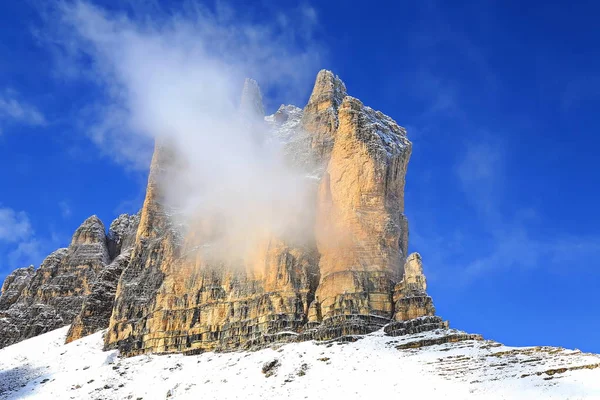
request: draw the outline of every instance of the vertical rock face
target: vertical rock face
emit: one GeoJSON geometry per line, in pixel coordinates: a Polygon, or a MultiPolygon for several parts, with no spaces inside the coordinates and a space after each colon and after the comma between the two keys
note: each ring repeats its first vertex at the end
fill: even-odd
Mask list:
{"type": "MultiPolygon", "coordinates": [[[[107,348],[119,348],[124,355],[133,355],[148,352],[194,352],[256,346],[278,340],[326,339],[374,330],[398,317],[413,315],[432,315],[433,307],[421,313],[411,303],[405,312],[396,310],[409,295],[408,289],[393,288],[404,277],[412,291],[417,280],[413,260],[404,267],[408,246],[408,224],[403,214],[405,175],[412,148],[406,132],[390,118],[347,95],[344,83],[328,70],[318,74],[309,102],[303,110],[293,106],[281,106],[274,115],[265,117],[266,124],[254,125],[269,130],[267,137],[282,141],[292,164],[305,170],[309,180],[318,179],[307,214],[313,238],[299,242],[267,234],[250,255],[236,261],[215,260],[209,252],[212,240],[201,231],[190,230],[178,241],[160,198],[160,179],[156,178],[158,171],[172,171],[172,161],[177,155],[163,156],[164,147],[157,146],[150,173],[147,195],[132,256],[119,281],[114,309],[105,343],[107,348]]],[[[255,81],[247,80],[242,93],[241,112],[251,120],[264,114],[260,91],[255,81]]]]}
{"type": "Polygon", "coordinates": [[[67,335],[67,343],[93,333],[108,326],[114,303],[118,281],[123,271],[127,266],[131,257],[131,253],[140,219],[140,214],[131,215],[122,214],[111,223],[107,239],[107,246],[112,262],[102,269],[95,279],[88,296],[84,300],[80,311],[73,321],[67,335]]]}
{"type": "Polygon", "coordinates": [[[38,270],[26,278],[17,300],[6,301],[3,293],[1,303],[10,305],[0,310],[0,348],[71,323],[80,310],[85,297],[90,294],[92,285],[103,268],[109,261],[109,256],[104,225],[95,215],[85,221],[76,231],[68,248],[57,250],[45,259],[38,270]]]}
{"type": "Polygon", "coordinates": [[[135,240],[140,220],[140,213],[132,215],[122,214],[111,223],[107,237],[107,243],[110,259],[113,260],[125,250],[132,248],[135,243],[135,240]]]}
{"type": "Polygon", "coordinates": [[[166,179],[168,170],[173,165],[174,155],[171,149],[165,144],[157,143],[151,163],[145,200],[141,213],[135,241],[130,259],[123,271],[118,282],[114,304],[106,337],[106,346],[110,348],[118,344],[125,350],[133,349],[139,346],[144,334],[147,333],[146,324],[155,307],[157,293],[163,282],[165,269],[176,255],[177,249],[175,243],[180,241],[178,231],[173,230],[165,203],[165,194],[161,188],[161,182],[166,179]]]}
{"type": "Polygon", "coordinates": [[[406,260],[403,279],[395,286],[393,296],[395,312],[394,319],[398,321],[405,321],[425,316],[435,316],[435,310],[431,297],[426,294],[426,280],[423,271],[421,256],[417,253],[412,253],[406,260]]]}
{"type": "Polygon", "coordinates": [[[195,221],[183,221],[172,196],[167,203],[166,180],[177,179],[185,163],[169,143],[156,142],[143,208],[138,215],[120,215],[110,226],[107,236],[102,222],[93,215],[78,228],[68,248],[51,253],[36,272],[32,267],[15,271],[5,280],[0,298],[0,347],[72,323],[67,340],[71,341],[108,326],[104,347],[120,349],[123,355],[176,352],[190,353],[260,346],[277,341],[328,339],[371,332],[385,325],[387,334],[398,335],[448,326],[436,315],[431,298],[427,294],[421,259],[417,253],[408,256],[408,223],[403,213],[405,177],[412,146],[403,128],[390,118],[347,95],[345,84],[330,71],[320,71],[305,109],[283,104],[274,115],[265,117],[259,85],[246,79],[237,116],[260,146],[276,140],[293,170],[300,171],[308,189],[307,201],[292,230],[296,233],[255,232],[251,248],[233,257],[219,253],[214,233],[222,230],[222,220],[212,215],[200,215],[195,221]]]}
{"type": "Polygon", "coordinates": [[[243,114],[253,117],[258,116],[263,117],[265,113],[264,112],[264,108],[262,100],[262,95],[258,84],[255,80],[247,78],[244,83],[241,99],[240,105],[240,109],[243,114]]]}
{"type": "Polygon", "coordinates": [[[17,269],[8,275],[3,284],[0,294],[0,310],[5,310],[18,300],[22,292],[29,284],[34,274],[35,270],[33,266],[28,266],[30,267],[17,269]]]}
{"type": "Polygon", "coordinates": [[[407,245],[405,241],[407,236],[403,207],[404,178],[411,151],[411,145],[404,130],[388,117],[365,106],[359,100],[346,96],[340,106],[338,116],[339,124],[334,136],[335,140],[328,166],[319,189],[316,231],[320,258],[319,267],[321,278],[316,294],[324,321],[333,317],[361,315],[391,318],[393,311],[391,293],[395,281],[399,279],[407,245]]]}
{"type": "Polygon", "coordinates": [[[311,147],[313,155],[313,161],[317,167],[326,168],[334,143],[334,136],[338,126],[338,109],[347,94],[345,85],[341,80],[330,71],[323,70],[318,73],[313,90],[307,105],[304,109],[301,125],[302,129],[309,134],[311,147]]]}

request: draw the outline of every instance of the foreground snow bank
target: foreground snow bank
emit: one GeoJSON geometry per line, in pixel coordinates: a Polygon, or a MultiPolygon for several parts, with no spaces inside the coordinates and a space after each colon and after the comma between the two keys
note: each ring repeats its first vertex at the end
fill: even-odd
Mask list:
{"type": "Polygon", "coordinates": [[[379,331],[350,343],[294,343],[253,352],[207,353],[195,356],[171,355],[150,355],[121,359],[116,351],[102,352],[102,331],[64,346],[68,326],[0,350],[0,399],[163,399],[167,398],[186,399],[335,399],[382,398],[457,399],[483,398],[490,399],[600,399],[600,356],[560,349],[542,347],[524,348],[510,348],[491,341],[471,340],[400,350],[396,347],[410,347],[410,343],[430,343],[457,331],[442,331],[392,338],[379,331]]]}

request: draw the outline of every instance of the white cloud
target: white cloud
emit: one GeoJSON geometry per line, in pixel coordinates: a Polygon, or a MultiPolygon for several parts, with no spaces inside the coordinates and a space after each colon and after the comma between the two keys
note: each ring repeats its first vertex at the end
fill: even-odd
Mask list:
{"type": "Polygon", "coordinates": [[[41,242],[35,238],[35,234],[28,216],[24,211],[16,211],[7,207],[1,207],[0,212],[0,261],[2,261],[2,253],[5,253],[5,258],[8,262],[11,269],[28,265],[39,262],[43,256],[41,252],[42,249],[41,242]]]}
{"type": "Polygon", "coordinates": [[[32,238],[21,242],[12,250],[8,252],[7,259],[11,268],[18,268],[30,265],[35,265],[39,263],[45,255],[43,252],[43,244],[37,239],[32,238]]]}
{"type": "Polygon", "coordinates": [[[68,202],[66,201],[63,201],[59,202],[59,207],[63,218],[67,218],[71,216],[72,212],[71,208],[68,202]]]}
{"type": "Polygon", "coordinates": [[[20,241],[28,238],[33,234],[33,230],[29,218],[25,212],[18,212],[10,208],[3,207],[5,208],[0,208],[0,241],[8,242],[11,243],[20,241]]]}
{"type": "Polygon", "coordinates": [[[108,11],[83,1],[61,5],[54,20],[58,22],[54,40],[81,70],[85,70],[101,92],[98,103],[89,107],[84,130],[104,152],[123,164],[140,169],[147,169],[154,140],[167,144],[176,150],[181,169],[164,181],[169,200],[180,208],[187,222],[198,214],[218,218],[226,236],[232,234],[243,244],[253,239],[258,231],[288,229],[297,224],[298,215],[304,212],[304,192],[308,180],[284,163],[280,146],[267,143],[255,120],[251,123],[241,117],[238,108],[244,77],[251,77],[259,81],[264,93],[272,93],[305,102],[318,68],[319,48],[311,40],[310,31],[318,21],[315,10],[307,6],[295,10],[284,30],[276,20],[273,25],[252,23],[238,18],[234,9],[221,4],[215,13],[193,2],[182,12],[157,14],[138,10],[127,15],[108,11]]]}
{"type": "Polygon", "coordinates": [[[441,284],[450,283],[451,287],[460,289],[462,285],[467,285],[486,278],[490,272],[499,271],[543,269],[548,272],[567,267],[574,272],[587,266],[585,261],[600,258],[600,236],[565,232],[556,234],[540,230],[536,210],[529,208],[526,199],[512,189],[506,171],[506,146],[499,137],[482,133],[479,140],[467,142],[456,163],[455,173],[457,185],[462,189],[465,199],[464,208],[452,227],[443,227],[443,232],[435,228],[439,221],[427,210],[416,210],[411,232],[411,245],[424,254],[428,277],[441,284]]]}
{"type": "Polygon", "coordinates": [[[19,99],[17,94],[13,91],[7,90],[0,94],[0,122],[9,123],[18,123],[33,126],[42,126],[46,124],[46,120],[43,114],[34,106],[19,99]]]}
{"type": "Polygon", "coordinates": [[[0,273],[9,272],[13,269],[31,265],[38,266],[42,262],[43,258],[62,244],[67,243],[69,238],[56,232],[52,231],[49,237],[41,237],[37,235],[33,228],[29,217],[27,213],[23,211],[15,211],[14,209],[6,207],[0,207],[0,273]],[[6,270],[2,270],[4,266],[6,266],[6,270]]]}

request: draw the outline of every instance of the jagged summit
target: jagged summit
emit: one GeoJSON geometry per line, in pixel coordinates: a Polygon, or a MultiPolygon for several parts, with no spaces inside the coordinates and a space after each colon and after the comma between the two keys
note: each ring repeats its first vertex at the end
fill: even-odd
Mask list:
{"type": "Polygon", "coordinates": [[[171,221],[165,200],[164,176],[176,173],[178,154],[168,143],[157,142],[151,164],[145,201],[139,215],[120,215],[111,225],[107,235],[103,223],[95,216],[88,218],[77,230],[69,247],[49,257],[52,274],[23,273],[9,283],[13,293],[21,291],[14,305],[4,311],[12,327],[10,343],[72,322],[67,340],[71,341],[108,326],[105,341],[106,349],[118,348],[122,354],[131,355],[150,352],[194,352],[264,346],[272,342],[332,339],[371,332],[391,322],[414,318],[418,330],[447,326],[437,317],[419,322],[421,316],[433,317],[435,310],[424,286],[419,291],[403,286],[403,270],[413,272],[408,255],[408,225],[403,213],[404,182],[411,146],[404,130],[388,117],[348,95],[345,83],[330,71],[322,70],[317,75],[311,96],[303,109],[283,104],[273,115],[265,117],[260,88],[255,80],[245,79],[240,105],[241,112],[252,119],[250,125],[252,132],[283,143],[286,157],[311,180],[314,189],[306,211],[311,217],[305,223],[310,236],[297,243],[294,238],[271,235],[244,260],[245,271],[223,262],[215,264],[201,258],[191,259],[184,255],[194,253],[199,235],[192,229],[182,237],[171,221]],[[41,324],[35,333],[23,333],[28,323],[24,317],[36,318],[39,314],[31,304],[44,304],[57,318],[50,324],[41,324]],[[40,300],[33,293],[61,286],[60,292],[50,292],[40,300]]]}
{"type": "MultiPolygon", "coordinates": [[[[33,266],[22,269],[17,269],[6,278],[0,298],[0,348],[72,323],[81,312],[87,314],[87,308],[82,309],[90,294],[101,284],[103,273],[114,257],[118,256],[124,243],[132,243],[137,226],[135,222],[129,226],[129,230],[122,230],[119,237],[112,229],[107,237],[104,224],[98,217],[94,215],[85,220],[76,230],[68,248],[61,248],[48,255],[36,271],[33,266]],[[112,257],[109,248],[114,249],[112,257]]],[[[111,304],[110,299],[99,306],[109,308],[108,315],[96,325],[91,324],[86,332],[91,333],[106,326],[110,315],[111,304]]],[[[116,287],[120,272],[112,281],[116,287]]]]}
{"type": "Polygon", "coordinates": [[[264,117],[265,113],[263,103],[262,96],[260,88],[258,84],[254,79],[246,78],[244,84],[241,97],[240,105],[240,109],[243,114],[260,117],[260,118],[264,117]]]}
{"type": "Polygon", "coordinates": [[[322,69],[317,75],[314,87],[308,102],[308,107],[314,107],[325,102],[331,101],[331,106],[335,108],[339,107],[340,104],[347,95],[346,87],[342,80],[330,70],[322,69]]]}
{"type": "Polygon", "coordinates": [[[105,227],[101,220],[95,215],[92,215],[83,222],[80,226],[75,232],[72,238],[71,245],[101,243],[106,241],[106,234],[105,227]]]}

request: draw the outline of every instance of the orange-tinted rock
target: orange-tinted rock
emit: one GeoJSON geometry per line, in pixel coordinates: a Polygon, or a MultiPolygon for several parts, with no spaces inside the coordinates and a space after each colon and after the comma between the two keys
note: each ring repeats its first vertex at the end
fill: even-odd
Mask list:
{"type": "MultiPolygon", "coordinates": [[[[307,205],[305,224],[310,234],[301,241],[260,232],[262,238],[249,254],[223,260],[211,253],[215,217],[203,216],[197,225],[191,220],[184,237],[179,238],[170,225],[157,173],[176,174],[176,154],[164,155],[165,147],[157,146],[152,165],[146,199],[131,261],[120,279],[115,306],[105,344],[109,348],[118,347],[126,356],[148,352],[193,352],[254,346],[281,340],[327,339],[372,331],[391,321],[395,316],[394,285],[403,277],[408,237],[407,221],[403,214],[405,174],[412,147],[404,130],[388,117],[347,96],[345,85],[329,71],[320,71],[308,104],[303,110],[290,106],[282,106],[261,129],[270,129],[272,136],[285,142],[286,156],[293,158],[292,164],[319,180],[307,205]]],[[[242,111],[251,117],[262,113],[260,91],[253,80],[245,83],[242,99],[242,111]]]]}
{"type": "Polygon", "coordinates": [[[252,232],[252,246],[225,254],[215,239],[223,221],[216,215],[201,215],[185,220],[165,182],[179,179],[186,162],[166,140],[156,143],[143,207],[140,216],[120,216],[112,224],[107,238],[102,223],[93,216],[78,229],[68,249],[61,249],[48,257],[38,271],[18,270],[7,278],[0,301],[0,347],[72,322],[68,342],[108,326],[105,348],[119,348],[124,356],[152,352],[195,352],[260,346],[279,341],[340,338],[371,332],[386,325],[388,333],[396,335],[447,327],[436,313],[427,291],[420,257],[416,253],[408,257],[408,223],[403,213],[405,176],[412,146],[404,130],[390,118],[347,95],[344,83],[330,71],[320,71],[305,109],[282,105],[274,115],[265,118],[260,89],[254,80],[246,80],[237,116],[255,138],[257,147],[278,139],[291,170],[301,174],[307,200],[302,210],[296,210],[292,230],[252,232]]]}
{"type": "Polygon", "coordinates": [[[393,296],[395,313],[394,319],[398,321],[404,321],[426,316],[435,316],[435,309],[431,297],[426,294],[426,280],[423,271],[421,256],[417,253],[412,253],[406,260],[403,279],[395,286],[393,296]]]}
{"type": "Polygon", "coordinates": [[[320,255],[319,269],[321,278],[316,294],[323,319],[340,315],[374,315],[391,319],[394,312],[391,294],[394,284],[400,276],[405,253],[406,224],[402,214],[403,206],[404,177],[411,147],[404,130],[391,119],[363,105],[358,100],[347,96],[339,108],[339,124],[327,170],[319,189],[316,229],[318,247],[320,255]]]}

